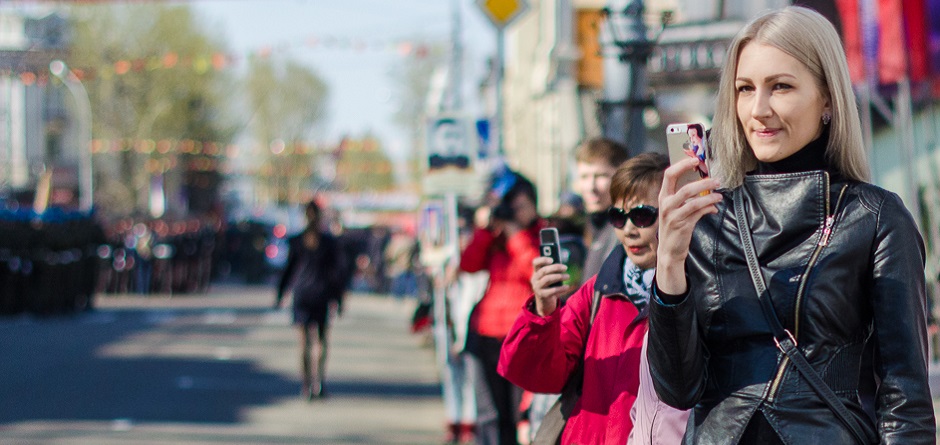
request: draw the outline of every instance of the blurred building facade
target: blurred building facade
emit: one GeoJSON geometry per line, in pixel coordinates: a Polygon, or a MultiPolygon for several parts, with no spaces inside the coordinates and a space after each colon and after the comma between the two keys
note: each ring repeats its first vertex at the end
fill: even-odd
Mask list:
{"type": "Polygon", "coordinates": [[[53,169],[54,198],[67,199],[77,197],[79,153],[79,129],[70,109],[72,99],[64,88],[51,88],[48,73],[50,62],[65,57],[69,45],[67,21],[55,13],[37,17],[29,17],[22,14],[0,11],[0,192],[10,198],[29,196],[36,187],[40,173],[47,169],[53,169]]]}
{"type": "MultiPolygon", "coordinates": [[[[647,136],[645,150],[665,152],[664,127],[673,122],[701,121],[711,128],[720,70],[729,42],[745,23],[764,10],[797,3],[818,10],[836,25],[846,46],[870,157],[873,183],[899,194],[919,224],[928,246],[928,277],[940,277],[940,46],[940,0],[839,1],[835,0],[645,0],[644,20],[655,43],[646,66],[647,94],[653,101],[642,113],[647,136]],[[893,76],[885,77],[885,67],[894,62],[893,76]],[[668,26],[662,27],[664,12],[670,16],[668,26]],[[868,64],[860,75],[862,61],[868,64]]],[[[609,5],[632,2],[596,0],[555,0],[531,3],[529,11],[507,29],[504,92],[505,154],[510,165],[534,179],[540,192],[539,210],[545,215],[557,210],[561,193],[571,188],[574,147],[583,138],[601,135],[601,102],[605,75],[598,42],[609,5]]],[[[940,279],[932,281],[933,295],[940,296],[940,279]]]]}
{"type": "MultiPolygon", "coordinates": [[[[540,211],[547,214],[557,208],[559,194],[568,189],[573,167],[573,150],[580,139],[601,135],[598,104],[605,79],[598,46],[599,33],[606,24],[606,0],[555,0],[530,3],[528,12],[506,29],[506,56],[504,72],[504,150],[509,163],[536,181],[540,194],[540,211]]],[[[765,10],[797,3],[811,7],[829,17],[844,34],[843,14],[835,0],[791,1],[783,0],[645,0],[643,17],[651,38],[657,40],[647,63],[648,95],[654,103],[643,111],[647,135],[645,151],[665,151],[664,136],[665,126],[672,122],[702,121],[710,128],[720,68],[730,39],[750,19],[765,10]],[[662,27],[664,12],[670,17],[669,26],[662,27]]],[[[864,89],[857,84],[863,116],[869,115],[873,182],[900,194],[913,213],[932,214],[933,227],[940,219],[940,156],[937,149],[940,132],[936,87],[940,63],[938,54],[929,54],[933,71],[921,82],[906,80],[909,94],[905,96],[903,82],[876,83],[871,99],[865,96],[864,89]],[[905,155],[905,145],[913,152],[905,155]]],[[[940,35],[940,6],[931,1],[895,2],[904,8],[907,31],[922,25],[933,35],[940,35]],[[925,23],[911,25],[907,9],[915,3],[922,6],[925,23]]],[[[877,21],[899,20],[887,10],[877,21]]],[[[903,46],[896,51],[909,52],[903,46]]]]}

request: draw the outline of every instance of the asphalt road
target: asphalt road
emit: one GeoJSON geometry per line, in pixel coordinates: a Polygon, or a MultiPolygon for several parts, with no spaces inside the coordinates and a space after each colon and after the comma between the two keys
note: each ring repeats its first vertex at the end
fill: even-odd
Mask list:
{"type": "Polygon", "coordinates": [[[300,398],[298,342],[287,311],[268,310],[273,296],[271,288],[214,287],[209,295],[172,297],[102,296],[95,311],[72,316],[41,318],[28,316],[0,317],[0,444],[437,444],[442,436],[444,417],[433,351],[408,330],[414,302],[367,295],[350,294],[345,314],[334,325],[327,381],[328,398],[310,403],[300,398]]]}

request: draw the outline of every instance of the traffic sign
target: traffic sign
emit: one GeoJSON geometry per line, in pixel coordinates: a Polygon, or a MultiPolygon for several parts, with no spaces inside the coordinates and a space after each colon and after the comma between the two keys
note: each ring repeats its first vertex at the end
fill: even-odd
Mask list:
{"type": "Polygon", "coordinates": [[[502,29],[525,12],[529,8],[529,4],[527,0],[476,0],[477,5],[498,29],[502,29]]]}
{"type": "Polygon", "coordinates": [[[480,195],[483,172],[480,163],[480,140],[473,120],[459,113],[429,116],[426,123],[426,142],[425,171],[423,184],[426,195],[438,195],[446,193],[455,193],[466,196],[480,195]]]}

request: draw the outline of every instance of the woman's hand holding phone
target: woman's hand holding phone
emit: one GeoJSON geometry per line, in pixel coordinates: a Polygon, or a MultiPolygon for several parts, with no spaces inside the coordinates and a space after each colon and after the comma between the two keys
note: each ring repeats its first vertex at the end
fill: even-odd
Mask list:
{"type": "Polygon", "coordinates": [[[535,296],[535,308],[538,315],[543,317],[552,314],[557,308],[559,299],[569,294],[571,290],[571,286],[567,285],[558,286],[557,283],[567,280],[569,276],[566,272],[568,267],[562,263],[554,264],[551,258],[540,256],[533,259],[533,265],[534,271],[530,280],[535,296]]]}
{"type": "Polygon", "coordinates": [[[713,191],[719,187],[718,181],[711,178],[699,180],[680,185],[680,178],[687,176],[689,172],[694,172],[701,161],[693,156],[672,165],[666,169],[659,197],[659,224],[656,279],[657,287],[662,291],[669,294],[684,294],[688,288],[685,275],[685,260],[688,255],[691,238],[696,223],[705,215],[717,212],[716,204],[722,200],[721,193],[704,193],[713,191]]]}

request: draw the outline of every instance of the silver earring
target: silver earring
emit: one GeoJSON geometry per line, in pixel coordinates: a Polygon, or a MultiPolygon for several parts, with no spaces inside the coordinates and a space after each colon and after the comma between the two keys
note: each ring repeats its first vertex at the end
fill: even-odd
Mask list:
{"type": "Polygon", "coordinates": [[[831,115],[828,113],[824,113],[822,116],[822,121],[824,125],[829,125],[829,124],[831,121],[831,115]]]}

